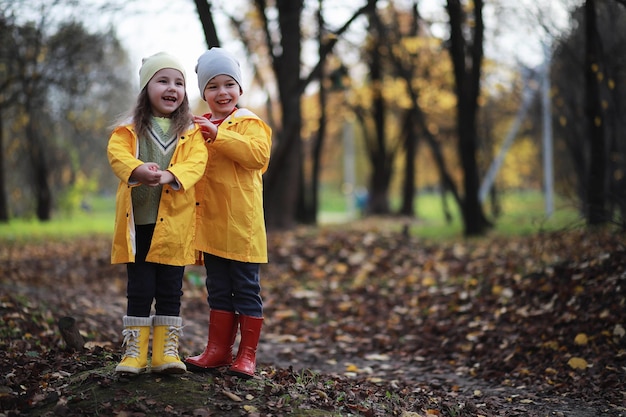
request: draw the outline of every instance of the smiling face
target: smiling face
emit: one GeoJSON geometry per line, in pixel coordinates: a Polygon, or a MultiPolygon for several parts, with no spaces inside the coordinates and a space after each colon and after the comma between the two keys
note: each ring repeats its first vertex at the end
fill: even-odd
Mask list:
{"type": "Polygon", "coordinates": [[[185,81],[183,76],[180,71],[170,68],[165,68],[158,71],[150,80],[147,85],[147,92],[151,105],[153,115],[157,117],[170,117],[173,112],[182,104],[185,96],[185,81]]]}
{"type": "Polygon", "coordinates": [[[211,79],[207,84],[204,91],[204,98],[211,110],[213,119],[222,119],[226,117],[232,112],[238,101],[241,92],[239,84],[230,76],[222,74],[223,75],[218,75],[211,79]]]}

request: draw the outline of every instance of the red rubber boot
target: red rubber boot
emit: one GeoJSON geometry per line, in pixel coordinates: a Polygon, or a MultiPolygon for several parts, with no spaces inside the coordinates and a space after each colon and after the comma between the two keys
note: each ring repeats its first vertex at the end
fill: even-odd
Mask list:
{"type": "Polygon", "coordinates": [[[238,376],[246,379],[254,377],[256,366],[256,352],[263,322],[263,318],[250,316],[240,315],[239,320],[241,335],[241,339],[236,359],[230,367],[228,371],[229,374],[238,376]]]}
{"type": "Polygon", "coordinates": [[[217,368],[231,365],[233,359],[232,350],[237,331],[238,322],[234,312],[215,310],[211,310],[210,314],[207,346],[202,354],[195,356],[186,358],[184,361],[187,366],[187,370],[197,372],[208,371],[217,368]]]}

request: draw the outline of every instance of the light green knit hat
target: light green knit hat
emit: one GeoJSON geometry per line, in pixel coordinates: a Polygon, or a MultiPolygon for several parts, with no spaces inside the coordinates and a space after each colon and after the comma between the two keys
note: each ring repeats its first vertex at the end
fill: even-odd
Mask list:
{"type": "Polygon", "coordinates": [[[166,68],[170,68],[180,71],[184,80],[186,76],[184,67],[182,64],[177,58],[165,52],[160,52],[142,60],[142,65],[139,71],[140,81],[140,91],[143,90],[152,77],[160,70],[166,68]]]}

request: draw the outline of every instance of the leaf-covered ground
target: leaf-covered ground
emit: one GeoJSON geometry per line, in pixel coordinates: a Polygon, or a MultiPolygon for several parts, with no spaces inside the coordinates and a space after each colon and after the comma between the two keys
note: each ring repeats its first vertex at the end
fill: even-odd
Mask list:
{"type": "MultiPolygon", "coordinates": [[[[262,278],[266,318],[258,353],[258,378],[246,381],[221,374],[187,374],[176,377],[147,374],[137,377],[118,376],[113,371],[121,352],[121,319],[125,311],[125,268],[109,265],[109,239],[0,245],[0,415],[10,416],[245,416],[578,416],[626,416],[626,241],[622,235],[610,232],[567,231],[519,238],[488,238],[435,244],[388,231],[383,222],[351,228],[306,229],[269,235],[270,263],[264,267],[262,278]],[[87,343],[84,352],[68,351],[56,325],[64,316],[74,317],[87,343]]],[[[207,312],[202,268],[192,267],[187,270],[183,302],[184,334],[181,344],[181,355],[197,354],[205,347],[207,312]]]]}

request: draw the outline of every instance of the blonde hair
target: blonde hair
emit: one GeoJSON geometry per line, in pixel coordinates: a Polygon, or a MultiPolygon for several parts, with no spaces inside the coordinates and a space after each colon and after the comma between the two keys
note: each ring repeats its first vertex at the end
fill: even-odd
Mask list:
{"type": "MultiPolygon", "coordinates": [[[[137,98],[136,104],[132,113],[133,124],[138,137],[145,137],[151,125],[152,108],[147,91],[145,87],[139,94],[137,98]]],[[[178,137],[187,130],[192,122],[192,116],[190,110],[189,101],[186,92],[182,104],[170,115],[171,123],[171,129],[178,137]]]]}

